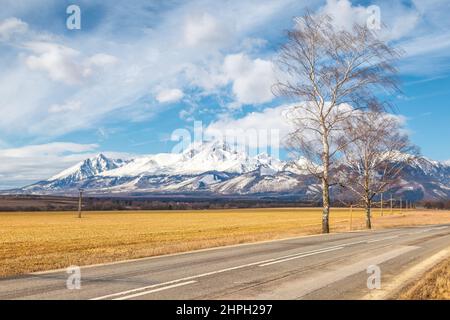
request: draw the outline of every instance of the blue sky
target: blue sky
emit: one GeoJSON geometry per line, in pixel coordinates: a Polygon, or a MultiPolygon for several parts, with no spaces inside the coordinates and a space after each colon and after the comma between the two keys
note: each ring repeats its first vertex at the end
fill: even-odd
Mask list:
{"type": "Polygon", "coordinates": [[[229,1],[140,1],[136,0],[118,1],[2,0],[0,14],[0,106],[0,188],[13,187],[46,178],[86,157],[102,152],[115,156],[129,157],[139,154],[170,152],[176,142],[169,140],[173,131],[182,128],[192,128],[194,120],[201,121],[206,129],[220,129],[239,126],[246,128],[275,128],[283,125],[275,115],[286,101],[272,96],[270,87],[277,75],[273,61],[279,47],[284,41],[283,31],[293,26],[292,18],[305,12],[306,6],[314,12],[325,12],[335,17],[336,23],[347,24],[367,19],[367,6],[379,5],[384,30],[379,35],[406,52],[399,65],[403,94],[392,98],[413,142],[419,146],[424,155],[435,160],[445,161],[450,159],[450,149],[447,141],[450,136],[450,39],[449,2],[445,0],[413,1],[287,0],[261,1],[251,0],[229,1]],[[68,30],[66,26],[66,9],[72,3],[81,8],[81,30],[68,30]]]}

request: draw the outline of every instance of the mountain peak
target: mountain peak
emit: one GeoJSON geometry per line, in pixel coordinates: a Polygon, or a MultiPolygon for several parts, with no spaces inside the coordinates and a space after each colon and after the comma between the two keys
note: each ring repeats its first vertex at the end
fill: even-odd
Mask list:
{"type": "Polygon", "coordinates": [[[101,173],[105,171],[111,170],[119,167],[126,163],[126,162],[121,159],[113,159],[106,157],[103,153],[99,153],[97,156],[90,158],[86,159],[48,179],[48,181],[60,180],[63,179],[71,181],[79,181],[96,175],[101,173]]]}
{"type": "Polygon", "coordinates": [[[222,153],[224,152],[229,153],[233,153],[235,150],[226,142],[222,140],[216,140],[212,141],[206,141],[194,142],[182,153],[187,157],[191,158],[195,156],[200,153],[210,153],[208,154],[217,153],[222,153]]]}
{"type": "Polygon", "coordinates": [[[99,153],[95,158],[94,156],[94,159],[109,160],[103,153],[99,153]]]}

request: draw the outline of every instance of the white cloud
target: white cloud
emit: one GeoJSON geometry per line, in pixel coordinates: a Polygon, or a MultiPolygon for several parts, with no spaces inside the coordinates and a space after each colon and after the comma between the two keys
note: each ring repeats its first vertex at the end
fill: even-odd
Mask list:
{"type": "Polygon", "coordinates": [[[204,12],[203,13],[191,14],[187,17],[184,28],[184,34],[185,40],[187,45],[192,47],[197,46],[207,46],[219,44],[224,41],[228,38],[228,31],[225,25],[208,13],[204,12]]]}
{"type": "Polygon", "coordinates": [[[206,65],[198,65],[190,64],[185,67],[184,72],[188,82],[192,86],[201,88],[206,94],[214,92],[218,88],[225,86],[228,82],[227,78],[223,72],[223,58],[218,61],[211,61],[206,65]]]}
{"type": "Polygon", "coordinates": [[[232,89],[237,101],[243,104],[259,104],[271,101],[273,97],[271,89],[276,80],[273,62],[260,59],[251,60],[247,55],[241,53],[226,56],[224,63],[224,73],[229,80],[232,81],[232,89]]]}
{"type": "Polygon", "coordinates": [[[28,24],[17,18],[14,17],[3,20],[0,24],[0,40],[4,41],[8,41],[9,40],[15,35],[25,33],[28,29],[28,24]]]}
{"type": "Polygon", "coordinates": [[[50,105],[49,112],[51,113],[68,112],[79,111],[81,108],[81,103],[78,101],[68,101],[67,103],[63,104],[55,104],[51,106],[50,105]]]}
{"type": "MultiPolygon", "coordinates": [[[[47,144],[31,145],[21,147],[0,149],[0,189],[5,189],[24,186],[38,181],[47,179],[59,172],[81,161],[94,156],[100,152],[96,151],[99,147],[97,144],[81,144],[66,142],[55,142],[47,144]]],[[[127,153],[105,152],[101,152],[110,157],[115,157],[124,159],[128,159],[135,156],[127,153]]]]}
{"type": "MultiPolygon", "coordinates": [[[[270,107],[258,112],[252,112],[240,118],[234,118],[227,115],[218,120],[211,123],[206,128],[204,132],[207,138],[224,139],[232,143],[241,141],[240,142],[253,149],[264,148],[268,145],[274,147],[284,147],[289,134],[295,130],[292,117],[300,117],[302,112],[306,112],[301,108],[294,108],[300,104],[286,104],[274,107],[270,107]]],[[[397,120],[400,126],[405,126],[407,120],[403,115],[386,114],[387,118],[397,120]]],[[[311,131],[302,133],[316,139],[315,133],[311,131]]],[[[342,108],[351,109],[349,105],[343,103],[342,108]]],[[[407,135],[408,131],[402,131],[407,135]]]]}
{"type": "Polygon", "coordinates": [[[83,144],[63,142],[55,142],[51,143],[38,145],[30,145],[23,147],[4,149],[0,149],[0,156],[3,157],[26,158],[32,156],[37,157],[41,156],[56,155],[60,155],[66,152],[73,152],[77,153],[82,152],[91,151],[97,148],[99,146],[95,144],[83,144]]]}
{"type": "Polygon", "coordinates": [[[32,70],[38,70],[46,72],[52,80],[58,81],[62,81],[69,84],[79,83],[84,76],[87,70],[81,67],[78,62],[80,58],[80,53],[76,50],[65,46],[52,43],[38,42],[27,43],[27,47],[37,55],[30,55],[26,60],[27,66],[32,70]]]}
{"type": "Polygon", "coordinates": [[[339,29],[351,30],[355,23],[364,25],[366,22],[369,15],[365,7],[359,6],[352,6],[352,3],[348,0],[327,0],[327,4],[318,11],[322,14],[327,14],[333,18],[332,22],[335,27],[339,29]]]}
{"type": "Polygon", "coordinates": [[[169,103],[176,102],[182,99],[184,94],[183,93],[180,89],[166,89],[159,92],[156,97],[156,100],[161,103],[169,103]]]}
{"type": "MultiPolygon", "coordinates": [[[[381,38],[388,40],[393,40],[398,39],[412,32],[420,19],[420,14],[415,10],[398,3],[390,1],[387,6],[381,5],[377,7],[380,9],[380,19],[381,30],[378,32],[381,38]]],[[[353,5],[351,1],[347,0],[327,0],[326,5],[319,9],[317,13],[326,14],[333,18],[332,24],[338,29],[351,30],[354,24],[366,25],[372,14],[369,6],[353,5]]]]}
{"type": "Polygon", "coordinates": [[[92,76],[95,72],[96,68],[100,69],[104,69],[108,67],[112,66],[118,63],[119,61],[117,58],[111,55],[106,54],[102,53],[98,53],[84,60],[83,72],[83,76],[86,77],[92,76]]]}
{"type": "Polygon", "coordinates": [[[49,42],[29,42],[24,46],[36,55],[31,55],[26,58],[26,65],[32,70],[37,70],[46,72],[51,79],[55,81],[60,81],[69,84],[80,84],[85,79],[92,75],[94,67],[106,67],[114,64],[118,62],[117,58],[108,54],[100,53],[84,59],[80,52],[67,46],[49,42]]]}
{"type": "MultiPolygon", "coordinates": [[[[273,82],[270,58],[272,46],[279,43],[282,30],[291,27],[291,17],[303,13],[306,1],[291,0],[263,1],[254,0],[221,2],[197,0],[176,4],[165,10],[156,5],[150,11],[147,3],[138,1],[132,6],[118,3],[105,12],[100,26],[83,33],[82,37],[73,36],[45,24],[31,23],[26,38],[28,42],[8,47],[2,45],[2,55],[0,79],[0,103],[3,113],[0,119],[0,134],[7,143],[26,138],[31,143],[43,142],[69,132],[101,126],[104,119],[123,122],[147,118],[165,110],[164,105],[151,102],[145,105],[137,103],[143,98],[148,98],[148,93],[159,94],[158,88],[182,88],[195,104],[210,95],[212,103],[207,106],[211,115],[215,112],[214,108],[239,107],[243,104],[270,102],[272,98],[270,87],[273,82]],[[240,52],[234,62],[243,65],[246,71],[239,74],[232,66],[230,74],[225,74],[224,61],[227,55],[240,52]],[[70,106],[71,101],[79,101],[80,108],[69,117],[63,112],[48,112],[49,108],[55,111],[77,109],[74,105],[70,106]],[[45,48],[26,47],[30,43],[51,43],[45,48]],[[46,35],[38,38],[37,33],[46,35]],[[264,47],[265,40],[270,44],[264,47]]],[[[420,2],[419,12],[431,22],[436,33],[446,31],[445,1],[433,0],[432,5],[420,2]],[[439,18],[429,14],[435,11],[441,11],[439,18]],[[438,10],[433,10],[437,2],[441,3],[438,10]],[[435,24],[434,18],[442,22],[435,24]]],[[[402,22],[405,12],[414,11],[414,7],[385,1],[375,1],[381,6],[383,19],[402,22]]],[[[39,8],[38,4],[23,6],[9,0],[7,8],[2,8],[1,17],[21,16],[26,17],[39,8]]],[[[448,56],[448,45],[446,41],[444,46],[413,45],[417,48],[430,48],[448,56]]],[[[324,5],[325,1],[312,0],[307,3],[310,8],[318,8],[324,5]]],[[[427,36],[427,28],[414,28],[414,36],[427,36]]],[[[441,67],[434,57],[427,63],[441,67]]],[[[425,63],[412,63],[417,68],[422,68],[425,63]]]]}
{"type": "Polygon", "coordinates": [[[62,142],[56,142],[52,143],[37,145],[30,145],[22,147],[4,149],[0,149],[0,173],[1,181],[0,188],[4,189],[21,186],[45,179],[66,168],[91,155],[93,150],[97,149],[99,145],[93,144],[81,144],[62,142]]]}
{"type": "Polygon", "coordinates": [[[114,56],[102,53],[98,53],[87,59],[87,65],[94,66],[103,67],[113,65],[117,63],[118,59],[114,56]]]}
{"type": "Polygon", "coordinates": [[[209,137],[213,137],[217,138],[222,137],[230,141],[243,141],[249,148],[265,148],[266,145],[281,146],[282,142],[285,138],[292,130],[292,126],[287,120],[284,114],[291,106],[289,105],[282,105],[277,107],[267,108],[260,112],[252,112],[240,118],[234,118],[227,116],[211,123],[205,130],[205,135],[209,137]],[[274,139],[280,139],[277,141],[272,141],[271,136],[272,134],[274,139]]]}
{"type": "MultiPolygon", "coordinates": [[[[5,141],[13,141],[19,138],[27,139],[31,143],[42,142],[76,130],[98,127],[108,116],[108,121],[140,121],[148,119],[165,110],[164,105],[149,101],[148,93],[158,94],[158,88],[185,88],[190,89],[189,98],[195,103],[209,95],[217,97],[218,103],[209,109],[224,107],[233,97],[227,85],[231,81],[224,76],[222,67],[226,53],[241,52],[253,47],[252,55],[258,56],[257,44],[261,45],[264,41],[244,41],[244,39],[265,37],[261,31],[266,31],[269,24],[272,35],[284,29],[294,11],[300,12],[304,5],[297,0],[283,0],[267,3],[254,0],[239,2],[221,2],[194,0],[167,7],[155,4],[151,9],[145,1],[138,1],[132,6],[118,3],[104,12],[105,16],[100,25],[79,37],[75,31],[69,34],[37,19],[22,41],[2,50],[8,50],[7,59],[0,62],[0,104],[6,112],[0,119],[0,133],[5,141]],[[48,112],[50,106],[62,106],[69,101],[79,101],[82,107],[70,117],[64,116],[64,112],[48,112]],[[100,52],[117,58],[113,59],[95,55],[100,52]],[[144,100],[148,102],[145,106],[140,102],[144,100]]],[[[1,17],[22,16],[27,17],[40,7],[36,5],[21,6],[10,0],[9,5],[0,13],[1,17]]],[[[59,12],[60,8],[53,2],[46,8],[46,12],[59,12]]],[[[245,101],[259,100],[241,94],[236,84],[235,89],[245,101]]]]}

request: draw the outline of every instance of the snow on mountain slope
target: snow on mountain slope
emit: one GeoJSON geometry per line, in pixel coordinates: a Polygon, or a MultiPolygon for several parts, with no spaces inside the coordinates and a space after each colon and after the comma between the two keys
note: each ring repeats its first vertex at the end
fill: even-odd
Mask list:
{"type": "Polygon", "coordinates": [[[79,181],[102,173],[103,172],[118,168],[126,164],[126,161],[119,159],[111,159],[100,153],[97,157],[91,158],[85,160],[67,169],[48,179],[47,181],[61,180],[74,181],[79,181]]]}
{"type": "Polygon", "coordinates": [[[193,145],[183,153],[181,161],[174,166],[172,166],[172,173],[185,174],[199,173],[209,171],[217,171],[235,173],[241,173],[254,170],[262,164],[258,157],[249,157],[245,152],[234,150],[227,144],[220,141],[205,143],[198,145],[193,145]]]}
{"type": "Polygon", "coordinates": [[[298,176],[289,172],[280,172],[273,175],[267,175],[263,173],[263,170],[257,170],[239,175],[238,175],[220,184],[213,185],[212,190],[221,194],[233,194],[278,193],[292,193],[298,191],[302,183],[298,176]]]}
{"type": "Polygon", "coordinates": [[[112,170],[102,172],[99,176],[118,177],[122,177],[126,176],[130,177],[144,175],[148,175],[166,173],[172,172],[170,171],[171,166],[177,163],[181,160],[182,156],[183,155],[179,154],[162,153],[160,154],[146,156],[134,159],[122,166],[112,170]]]}
{"type": "Polygon", "coordinates": [[[200,174],[205,172],[212,171],[235,173],[241,173],[255,170],[262,165],[267,165],[275,172],[279,171],[283,168],[284,163],[265,154],[261,154],[254,157],[249,157],[245,152],[241,152],[234,150],[226,143],[218,141],[199,144],[194,144],[180,154],[163,153],[135,159],[123,166],[113,170],[102,172],[101,176],[117,177],[128,176],[155,175],[163,174],[180,175],[200,174]]]}
{"type": "Polygon", "coordinates": [[[312,169],[316,167],[318,171],[320,167],[316,166],[313,166],[313,165],[310,161],[303,157],[299,158],[299,159],[285,163],[282,169],[282,171],[289,171],[296,174],[302,175],[306,175],[310,173],[309,169],[307,168],[312,169]]]}

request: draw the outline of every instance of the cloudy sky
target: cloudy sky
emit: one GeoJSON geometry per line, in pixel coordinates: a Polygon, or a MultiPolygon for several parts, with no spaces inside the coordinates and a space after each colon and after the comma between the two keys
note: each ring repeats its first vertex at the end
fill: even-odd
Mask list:
{"type": "Polygon", "coordinates": [[[97,0],[84,1],[42,0],[0,0],[0,189],[18,186],[46,178],[86,157],[102,152],[115,156],[129,156],[170,151],[176,142],[170,140],[173,131],[180,128],[192,128],[194,120],[201,121],[205,127],[218,129],[239,126],[245,128],[282,127],[281,108],[287,102],[273,96],[270,89],[277,75],[273,61],[284,38],[284,30],[293,27],[292,17],[303,14],[306,7],[315,12],[324,12],[333,16],[337,24],[345,25],[368,18],[367,6],[379,5],[382,22],[386,27],[382,35],[387,41],[404,49],[405,54],[400,64],[403,94],[394,98],[398,115],[402,117],[413,141],[418,144],[426,157],[442,161],[449,160],[450,114],[450,21],[448,17],[450,2],[446,0],[415,1],[281,0],[266,1],[256,0],[217,1],[213,0],[168,1],[134,0],[112,2],[97,0]],[[72,3],[81,8],[81,30],[68,30],[66,9],[72,3]]]}

